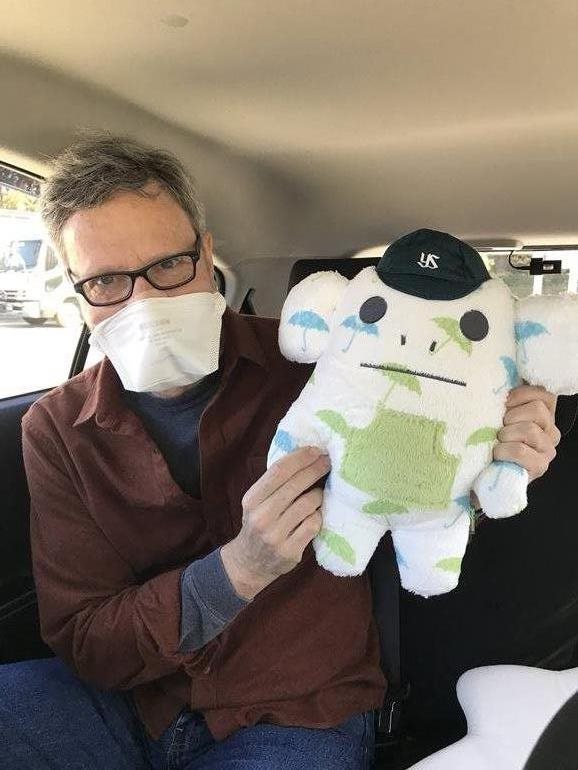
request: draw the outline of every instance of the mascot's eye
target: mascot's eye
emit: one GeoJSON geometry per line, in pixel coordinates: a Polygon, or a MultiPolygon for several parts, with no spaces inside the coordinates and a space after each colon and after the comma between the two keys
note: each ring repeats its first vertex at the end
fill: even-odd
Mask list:
{"type": "Polygon", "coordinates": [[[465,313],[460,320],[460,329],[463,335],[468,339],[472,341],[480,341],[486,337],[489,331],[489,323],[485,315],[481,311],[472,310],[465,313]]]}
{"type": "Polygon", "coordinates": [[[383,297],[375,296],[366,300],[360,307],[359,314],[361,321],[368,324],[378,321],[385,316],[387,309],[387,303],[383,297]]]}

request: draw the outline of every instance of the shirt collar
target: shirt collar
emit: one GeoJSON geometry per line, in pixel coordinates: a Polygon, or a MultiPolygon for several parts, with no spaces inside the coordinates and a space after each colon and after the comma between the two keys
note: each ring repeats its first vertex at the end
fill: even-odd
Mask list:
{"type": "Polygon", "coordinates": [[[227,307],[223,316],[222,332],[224,341],[223,360],[222,364],[224,373],[232,369],[240,357],[250,360],[267,370],[271,369],[271,363],[258,337],[250,316],[245,316],[235,312],[227,307]]]}
{"type": "MultiPolygon", "coordinates": [[[[96,373],[89,393],[74,423],[74,427],[81,425],[93,418],[98,426],[120,433],[131,433],[138,424],[138,418],[127,408],[123,398],[123,389],[120,380],[109,359],[105,357],[101,363],[96,366],[96,373]]],[[[239,314],[227,307],[224,312],[222,322],[223,352],[220,364],[224,380],[235,367],[240,358],[245,358],[268,371],[272,365],[256,333],[250,318],[239,314]]]]}

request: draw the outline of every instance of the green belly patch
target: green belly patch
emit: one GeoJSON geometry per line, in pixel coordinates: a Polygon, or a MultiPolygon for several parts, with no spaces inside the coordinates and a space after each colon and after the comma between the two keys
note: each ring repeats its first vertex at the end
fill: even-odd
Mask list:
{"type": "Polygon", "coordinates": [[[316,416],[345,439],[345,449],[339,474],[350,485],[372,496],[376,502],[368,504],[366,513],[380,514],[402,513],[409,508],[442,509],[450,507],[452,487],[461,458],[450,454],[444,448],[443,440],[446,430],[446,422],[378,407],[373,421],[363,429],[348,426],[342,415],[332,410],[320,410],[316,416]]]}

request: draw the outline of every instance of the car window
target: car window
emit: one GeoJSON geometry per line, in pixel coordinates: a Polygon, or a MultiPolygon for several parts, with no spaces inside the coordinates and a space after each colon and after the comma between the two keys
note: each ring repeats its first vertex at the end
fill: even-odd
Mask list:
{"type": "Polygon", "coordinates": [[[483,252],[482,256],[491,275],[503,279],[515,296],[520,298],[533,294],[557,294],[568,291],[576,292],[578,280],[578,249],[551,250],[537,247],[532,249],[527,249],[505,253],[483,252]],[[543,275],[532,275],[529,270],[532,259],[541,259],[545,262],[556,261],[561,261],[561,272],[543,275]]]}
{"type": "Polygon", "coordinates": [[[0,379],[0,398],[23,394],[51,387],[63,382],[67,377],[81,327],[81,318],[77,300],[54,252],[50,247],[41,224],[38,210],[40,187],[39,180],[32,175],[0,162],[0,347],[3,357],[0,379]]]}

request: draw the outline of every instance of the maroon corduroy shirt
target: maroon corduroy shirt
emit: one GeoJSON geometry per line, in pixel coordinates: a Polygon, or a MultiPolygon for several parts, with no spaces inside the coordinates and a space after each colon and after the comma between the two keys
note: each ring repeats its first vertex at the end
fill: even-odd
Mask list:
{"type": "Polygon", "coordinates": [[[223,739],[241,727],[263,722],[311,727],[332,727],[355,713],[381,706],[385,685],[380,668],[377,632],[372,616],[368,577],[338,578],[318,567],[309,545],[299,566],[264,589],[215,640],[191,654],[179,654],[181,573],[188,564],[234,538],[241,528],[243,494],[265,471],[268,448],[278,422],[304,385],[312,367],[286,362],[277,348],[278,321],[239,315],[227,309],[223,319],[224,348],[221,364],[223,374],[218,392],[202,416],[199,430],[202,500],[185,494],[172,478],[163,457],[137,417],[123,404],[121,383],[107,359],[47,394],[32,406],[23,421],[23,448],[31,498],[31,540],[43,638],[82,678],[103,689],[131,689],[141,717],[152,737],[157,738],[185,705],[202,712],[215,739],[223,739]]]}

